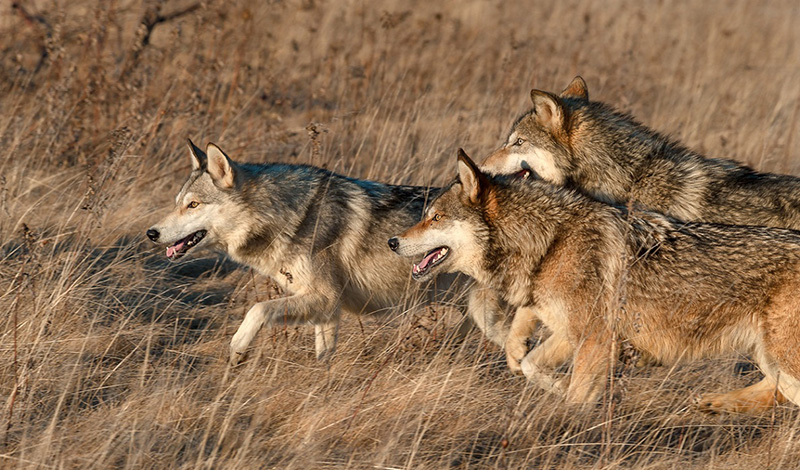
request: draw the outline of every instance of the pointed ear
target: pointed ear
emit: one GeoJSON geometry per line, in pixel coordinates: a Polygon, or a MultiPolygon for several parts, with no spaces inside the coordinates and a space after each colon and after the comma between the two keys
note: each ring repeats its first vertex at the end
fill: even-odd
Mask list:
{"type": "Polygon", "coordinates": [[[202,168],[205,155],[197,146],[195,146],[191,140],[187,138],[187,144],[189,148],[190,154],[190,158],[193,171],[198,170],[202,168]]]}
{"type": "Polygon", "coordinates": [[[218,146],[209,142],[206,151],[208,161],[207,166],[207,170],[216,186],[222,189],[229,189],[233,187],[234,183],[234,168],[231,161],[218,146]]]}
{"type": "Polygon", "coordinates": [[[462,190],[467,196],[472,204],[479,204],[481,192],[485,189],[486,181],[485,177],[478,167],[469,156],[465,153],[463,149],[458,148],[458,177],[462,186],[462,190]]]}
{"type": "Polygon", "coordinates": [[[549,129],[554,130],[563,128],[564,124],[564,108],[559,98],[551,93],[535,89],[531,91],[531,99],[534,106],[534,111],[537,119],[540,124],[549,129]]]}
{"type": "Polygon", "coordinates": [[[576,76],[570,83],[567,88],[562,91],[560,95],[561,98],[567,98],[576,99],[582,101],[589,101],[589,97],[587,85],[581,76],[576,76]]]}

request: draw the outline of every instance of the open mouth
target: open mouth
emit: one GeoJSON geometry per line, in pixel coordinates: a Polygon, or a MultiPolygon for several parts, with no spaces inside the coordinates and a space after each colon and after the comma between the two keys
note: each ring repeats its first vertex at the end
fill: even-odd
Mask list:
{"type": "Polygon", "coordinates": [[[531,170],[527,169],[523,169],[514,174],[514,176],[523,179],[530,179],[534,177],[534,173],[531,170]]]}
{"type": "Polygon", "coordinates": [[[205,236],[208,232],[205,230],[199,230],[180,240],[171,245],[166,248],[166,255],[172,262],[180,258],[193,247],[197,245],[205,236]]]}
{"type": "Polygon", "coordinates": [[[430,251],[423,258],[419,263],[414,264],[412,272],[412,277],[417,278],[423,277],[429,273],[431,269],[442,262],[449,254],[449,248],[443,246],[430,251]]]}

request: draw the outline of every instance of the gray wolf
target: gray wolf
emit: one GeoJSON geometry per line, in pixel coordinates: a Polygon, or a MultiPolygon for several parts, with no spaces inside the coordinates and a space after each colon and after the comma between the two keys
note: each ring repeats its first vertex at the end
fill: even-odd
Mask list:
{"type": "Polygon", "coordinates": [[[701,409],[712,411],[756,412],[786,399],[800,405],[800,233],[787,229],[679,222],[655,212],[628,212],[625,207],[605,204],[568,189],[539,181],[526,181],[513,177],[494,176],[482,172],[461,150],[458,161],[458,179],[431,202],[422,221],[395,238],[396,253],[409,257],[427,256],[434,251],[447,253],[427,265],[422,280],[439,272],[462,271],[481,284],[496,289],[512,307],[527,307],[527,316],[518,311],[512,323],[506,350],[513,354],[525,345],[511,340],[527,337],[537,316],[553,333],[523,358],[522,370],[530,380],[549,390],[565,394],[568,403],[592,403],[602,394],[620,342],[625,341],[656,359],[668,363],[739,351],[752,355],[766,377],[760,382],[735,392],[704,394],[699,401],[701,409]],[[557,381],[550,370],[572,358],[571,375],[557,381]]]}
{"type": "MultiPolygon", "coordinates": [[[[175,261],[191,251],[204,247],[222,252],[235,261],[272,278],[288,295],[282,298],[257,303],[247,313],[230,344],[230,361],[236,364],[243,358],[253,338],[264,324],[312,323],[315,327],[315,346],[320,360],[334,353],[341,311],[357,314],[385,311],[416,295],[431,301],[459,302],[458,296],[468,287],[465,282],[442,278],[422,286],[410,280],[411,263],[394,255],[384,243],[388,237],[419,220],[425,203],[439,188],[391,185],[345,177],[323,169],[304,165],[238,163],[232,160],[216,145],[210,143],[204,152],[188,141],[192,172],[175,199],[175,210],[145,232],[152,241],[166,246],[166,257],[175,261]]],[[[502,345],[505,332],[502,322],[495,318],[494,294],[490,290],[471,289],[469,293],[470,312],[484,328],[502,345]]]]}
{"type": "MultiPolygon", "coordinates": [[[[759,172],[731,160],[707,158],[641,124],[628,114],[622,113],[601,102],[590,100],[586,83],[579,75],[558,95],[540,90],[531,90],[532,108],[520,116],[513,124],[504,144],[484,160],[480,168],[492,174],[516,174],[525,178],[533,177],[574,189],[592,198],[613,204],[625,205],[633,210],[641,209],[659,212],[679,220],[800,229],[800,178],[759,172]]],[[[515,360],[509,357],[511,369],[518,369],[515,360]]]]}
{"type": "Polygon", "coordinates": [[[549,182],[573,188],[597,200],[655,211],[682,220],[744,225],[756,225],[800,229],[800,178],[760,172],[731,160],[707,158],[644,126],[629,115],[618,111],[604,103],[590,100],[585,81],[577,76],[560,95],[538,90],[531,90],[532,109],[520,116],[514,123],[504,145],[485,159],[481,167],[490,174],[531,173],[549,182]]]}

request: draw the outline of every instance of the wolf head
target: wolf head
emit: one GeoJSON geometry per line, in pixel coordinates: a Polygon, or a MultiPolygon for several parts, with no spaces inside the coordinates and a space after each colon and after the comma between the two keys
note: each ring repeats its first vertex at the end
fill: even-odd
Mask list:
{"type": "Polygon", "coordinates": [[[482,262],[486,237],[486,224],[483,218],[482,199],[488,182],[486,177],[464,151],[459,148],[458,155],[458,179],[430,203],[423,215],[423,220],[396,237],[389,240],[389,247],[401,256],[421,258],[413,267],[412,277],[419,281],[425,281],[439,272],[452,272],[459,271],[476,278],[474,268],[482,262]]]}
{"type": "Polygon", "coordinates": [[[571,108],[590,102],[586,82],[578,75],[559,96],[540,90],[531,90],[532,109],[523,115],[514,123],[505,144],[485,159],[481,167],[485,171],[492,174],[518,174],[523,177],[535,176],[555,184],[563,184],[567,178],[566,174],[570,159],[570,144],[571,108]]]}
{"type": "Polygon", "coordinates": [[[172,213],[146,231],[147,238],[156,243],[166,245],[166,256],[173,262],[185,255],[188,251],[200,246],[211,247],[215,245],[225,245],[220,232],[230,233],[235,224],[227,216],[226,206],[232,202],[232,193],[236,186],[237,165],[217,146],[209,142],[205,153],[188,140],[189,154],[192,167],[192,172],[175,199],[175,208],[172,213]]]}

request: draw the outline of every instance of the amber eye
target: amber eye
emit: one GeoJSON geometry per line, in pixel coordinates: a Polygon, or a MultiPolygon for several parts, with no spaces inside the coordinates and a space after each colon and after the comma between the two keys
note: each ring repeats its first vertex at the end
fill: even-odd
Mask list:
{"type": "Polygon", "coordinates": [[[525,140],[521,138],[518,138],[515,143],[515,145],[520,146],[525,142],[525,140]]]}
{"type": "Polygon", "coordinates": [[[435,222],[440,220],[441,219],[441,215],[437,213],[432,217],[432,221],[434,221],[435,222]]]}
{"type": "Polygon", "coordinates": [[[197,201],[193,201],[189,203],[187,207],[191,209],[193,209],[199,206],[199,204],[197,201]]]}

